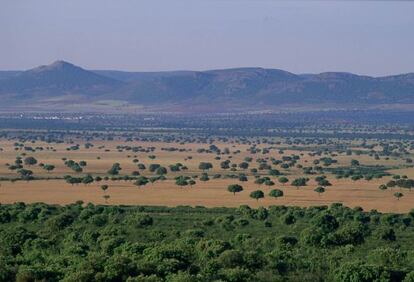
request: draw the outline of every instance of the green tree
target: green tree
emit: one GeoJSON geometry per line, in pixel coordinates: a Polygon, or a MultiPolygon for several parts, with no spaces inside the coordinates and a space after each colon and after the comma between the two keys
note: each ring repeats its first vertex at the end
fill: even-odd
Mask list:
{"type": "Polygon", "coordinates": [[[176,177],[176,185],[181,186],[187,186],[189,184],[187,180],[188,180],[187,177],[183,176],[180,176],[176,177]]]}
{"type": "Polygon", "coordinates": [[[80,164],[75,163],[69,167],[75,172],[80,173],[83,171],[83,170],[81,166],[78,165],[80,164]]]}
{"type": "Polygon", "coordinates": [[[101,190],[105,193],[109,187],[109,186],[105,184],[100,186],[101,190]]]}
{"type": "Polygon", "coordinates": [[[361,163],[357,160],[353,159],[351,161],[351,166],[359,166],[360,164],[361,163]]]}
{"type": "Polygon", "coordinates": [[[145,170],[146,168],[147,167],[143,164],[141,163],[137,165],[137,168],[141,170],[145,170]]]}
{"type": "Polygon", "coordinates": [[[387,190],[387,186],[383,184],[379,186],[379,189],[382,190],[387,190]]]}
{"type": "Polygon", "coordinates": [[[159,164],[150,164],[149,166],[149,170],[150,172],[154,172],[159,168],[162,166],[159,164]]]}
{"type": "Polygon", "coordinates": [[[297,178],[292,181],[291,185],[296,187],[297,189],[302,186],[306,186],[309,179],[307,178],[297,178]]]}
{"type": "Polygon", "coordinates": [[[387,241],[395,241],[396,239],[396,237],[394,229],[390,227],[381,227],[383,228],[379,228],[376,232],[377,237],[380,239],[387,241]]]}
{"type": "Polygon", "coordinates": [[[325,188],[321,186],[319,186],[313,190],[319,194],[319,196],[323,193],[325,192],[325,188]]]}
{"type": "Polygon", "coordinates": [[[200,181],[204,181],[205,183],[205,181],[209,181],[209,177],[207,173],[203,173],[200,178],[200,181]]]}
{"type": "Polygon", "coordinates": [[[108,170],[108,174],[113,175],[118,175],[120,170],[121,170],[120,164],[118,163],[114,163],[110,169],[108,170]]]}
{"type": "Polygon", "coordinates": [[[276,198],[276,199],[283,196],[284,194],[282,190],[278,189],[274,189],[270,191],[269,196],[272,197],[276,198]]]}
{"type": "Polygon", "coordinates": [[[71,176],[67,177],[66,176],[65,180],[67,183],[72,185],[73,186],[74,184],[78,184],[82,182],[82,178],[76,177],[69,177],[71,176]]]}
{"type": "Polygon", "coordinates": [[[85,176],[82,180],[82,183],[86,185],[91,184],[89,183],[93,183],[94,179],[91,175],[89,175],[85,176]]]}
{"type": "Polygon", "coordinates": [[[279,176],[281,174],[280,171],[279,171],[276,169],[270,169],[269,171],[269,175],[274,176],[279,176]]]}
{"type": "Polygon", "coordinates": [[[414,282],[414,270],[408,273],[407,274],[404,279],[403,282],[414,282]]]}
{"type": "Polygon", "coordinates": [[[149,182],[148,178],[144,176],[140,176],[134,183],[134,185],[139,186],[137,187],[145,186],[149,182]]]}
{"type": "Polygon", "coordinates": [[[228,186],[227,190],[235,195],[237,193],[243,191],[243,187],[241,185],[237,184],[232,184],[228,186]]]}
{"type": "Polygon", "coordinates": [[[281,177],[277,180],[282,184],[287,184],[285,183],[289,182],[289,179],[285,177],[281,177]]]}
{"type": "Polygon", "coordinates": [[[22,179],[28,180],[32,179],[33,175],[33,171],[26,169],[22,169],[24,168],[17,170],[17,173],[19,173],[22,179]]]}
{"type": "Polygon", "coordinates": [[[259,185],[259,187],[267,180],[263,178],[261,178],[260,177],[256,179],[254,183],[259,185]]]}
{"type": "Polygon", "coordinates": [[[257,200],[257,201],[262,198],[264,198],[264,194],[263,191],[259,190],[256,190],[250,193],[250,197],[257,200]]]}
{"type": "Polygon", "coordinates": [[[248,180],[247,176],[243,174],[240,174],[239,177],[238,176],[239,181],[243,182],[247,182],[248,180]]]}
{"type": "Polygon", "coordinates": [[[211,163],[207,162],[201,162],[199,165],[199,169],[205,171],[213,168],[213,165],[211,163]]]}
{"type": "Polygon", "coordinates": [[[44,169],[48,172],[49,172],[55,169],[55,166],[50,164],[46,164],[43,166],[43,170],[44,169]]]}
{"type": "Polygon", "coordinates": [[[37,164],[38,161],[33,157],[28,157],[24,159],[24,162],[25,164],[31,166],[29,165],[33,165],[37,164]]]}
{"type": "Polygon", "coordinates": [[[221,170],[222,169],[229,169],[230,167],[230,162],[231,161],[227,160],[220,163],[221,170]]]}
{"type": "Polygon", "coordinates": [[[167,174],[167,169],[164,167],[160,167],[156,170],[156,174],[160,175],[164,175],[167,174]]]}
{"type": "Polygon", "coordinates": [[[403,193],[399,192],[395,192],[397,193],[394,193],[394,197],[398,198],[396,199],[398,200],[404,196],[403,193]]]}
{"type": "Polygon", "coordinates": [[[365,264],[358,262],[349,262],[340,264],[339,268],[334,271],[335,281],[364,282],[377,281],[391,281],[390,274],[383,267],[372,265],[365,264]]]}
{"type": "Polygon", "coordinates": [[[239,168],[244,169],[248,169],[249,165],[249,163],[247,162],[243,162],[239,164],[239,168]]]}

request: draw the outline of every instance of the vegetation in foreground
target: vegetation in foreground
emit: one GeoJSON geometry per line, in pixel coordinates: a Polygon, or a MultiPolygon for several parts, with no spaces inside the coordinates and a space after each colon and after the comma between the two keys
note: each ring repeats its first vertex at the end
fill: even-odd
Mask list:
{"type": "Polygon", "coordinates": [[[54,206],[43,204],[26,204],[0,205],[0,281],[220,281],[414,281],[414,229],[412,223],[414,212],[406,214],[381,214],[375,211],[365,212],[359,208],[350,209],[339,204],[328,206],[306,208],[275,206],[268,208],[252,209],[246,206],[235,209],[228,208],[180,207],[173,208],[159,207],[96,206],[89,204],[85,206],[81,202],[66,206],[54,206]]]}

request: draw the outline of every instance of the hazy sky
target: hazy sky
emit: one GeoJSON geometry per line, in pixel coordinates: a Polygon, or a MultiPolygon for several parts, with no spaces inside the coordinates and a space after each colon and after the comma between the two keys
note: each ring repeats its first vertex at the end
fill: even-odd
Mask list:
{"type": "Polygon", "coordinates": [[[196,70],[249,66],[279,68],[298,73],[333,71],[347,71],[361,74],[380,75],[396,73],[414,72],[414,1],[288,1],[256,0],[117,0],[39,0],[33,1],[5,0],[0,2],[0,69],[25,69],[52,62],[58,59],[66,60],[89,69],[112,69],[142,71],[189,69],[196,70]]]}

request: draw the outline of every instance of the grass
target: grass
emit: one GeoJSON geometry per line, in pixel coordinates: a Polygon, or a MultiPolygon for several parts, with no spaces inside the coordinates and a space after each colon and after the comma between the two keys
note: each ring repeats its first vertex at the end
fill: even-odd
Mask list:
{"type": "MultiPolygon", "coordinates": [[[[311,166],[313,161],[325,156],[310,156],[302,150],[295,150],[283,143],[276,146],[266,155],[260,153],[252,154],[246,151],[250,145],[234,143],[232,140],[214,143],[221,149],[227,147],[233,152],[240,149],[240,153],[232,154],[231,162],[237,164],[243,162],[245,157],[252,157],[253,161],[247,170],[238,169],[234,172],[220,169],[220,162],[228,158],[223,154],[220,161],[215,159],[216,155],[209,153],[197,153],[198,148],[208,149],[209,144],[189,143],[144,142],[102,141],[91,141],[95,146],[86,150],[82,144],[88,143],[80,139],[71,143],[51,144],[40,142],[30,143],[30,147],[53,147],[54,150],[47,150],[25,153],[36,158],[40,162],[55,165],[56,169],[49,173],[37,166],[28,166],[27,169],[33,170],[35,177],[44,177],[52,180],[20,181],[14,182],[0,181],[0,203],[12,203],[20,201],[29,203],[38,202],[46,202],[52,204],[68,204],[80,200],[104,205],[103,194],[99,187],[103,184],[108,184],[110,188],[107,192],[110,197],[108,204],[164,205],[168,206],[183,205],[215,207],[228,206],[233,207],[246,204],[256,207],[276,204],[306,206],[320,205],[340,202],[352,207],[360,206],[367,210],[374,209],[382,211],[405,212],[411,209],[414,201],[414,193],[404,192],[404,197],[398,202],[393,196],[393,191],[379,191],[378,186],[387,182],[390,176],[368,181],[362,180],[354,181],[348,178],[337,180],[334,175],[341,170],[348,169],[351,159],[358,159],[362,166],[351,168],[362,174],[375,173],[387,174],[391,171],[395,174],[406,174],[410,172],[402,159],[377,160],[365,154],[359,156],[340,154],[334,157],[339,162],[323,169],[332,185],[326,188],[326,192],[319,196],[314,190],[317,185],[312,179],[307,186],[297,189],[288,184],[282,185],[277,182],[277,178],[271,177],[277,184],[269,188],[264,185],[259,186],[255,184],[253,175],[248,169],[258,166],[254,159],[272,157],[280,160],[282,156],[299,155],[303,153],[298,163],[304,166],[311,166]],[[166,174],[168,180],[138,188],[131,182],[119,181],[108,181],[97,184],[72,186],[59,179],[67,174],[80,176],[87,174],[104,176],[113,163],[120,162],[122,169],[120,174],[129,175],[138,168],[132,161],[135,157],[148,168],[149,164],[156,163],[166,167],[179,162],[188,167],[187,171],[166,174]],[[236,174],[243,173],[249,176],[249,182],[240,182],[236,179],[212,179],[207,182],[198,181],[192,188],[181,188],[175,185],[173,178],[178,175],[201,175],[198,164],[206,161],[211,162],[214,168],[208,174],[236,174]],[[76,161],[85,160],[87,165],[82,173],[76,174],[62,162],[62,158],[72,159],[76,161]],[[116,149],[121,145],[151,147],[156,148],[154,153],[134,152],[116,149]],[[239,182],[245,190],[235,196],[227,191],[227,185],[239,182]],[[266,198],[258,201],[249,198],[250,192],[258,189],[264,190],[266,198]],[[282,189],[285,196],[277,200],[266,196],[271,189],[282,189]],[[185,152],[160,150],[171,147],[187,150],[185,152]],[[80,143],[79,149],[67,151],[67,148],[80,143]],[[283,155],[278,152],[280,148],[285,148],[283,155]],[[150,155],[156,155],[155,160],[149,159],[150,155]]],[[[4,164],[13,163],[17,155],[21,155],[25,151],[14,151],[13,142],[2,139],[0,146],[3,150],[0,154],[0,179],[12,179],[18,176],[15,171],[10,171],[4,164]]],[[[291,180],[302,176],[313,178],[317,175],[304,175],[301,169],[294,167],[285,170],[275,166],[291,180]]],[[[148,176],[153,175],[145,169],[142,174],[148,176]]],[[[270,146],[263,144],[256,147],[260,149],[270,146]]],[[[266,174],[266,171],[259,171],[259,174],[266,174]]]]}

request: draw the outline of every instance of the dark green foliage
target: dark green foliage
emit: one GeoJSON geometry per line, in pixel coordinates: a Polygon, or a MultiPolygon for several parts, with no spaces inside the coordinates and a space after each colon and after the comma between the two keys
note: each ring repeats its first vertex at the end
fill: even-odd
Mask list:
{"type": "Polygon", "coordinates": [[[280,183],[284,184],[288,182],[289,181],[288,178],[284,177],[281,177],[278,179],[280,183]]]}
{"type": "Polygon", "coordinates": [[[156,282],[173,281],[177,282],[251,281],[413,281],[414,265],[414,231],[411,225],[412,213],[406,215],[365,212],[360,209],[351,209],[338,204],[327,206],[305,208],[278,206],[254,209],[244,205],[238,208],[212,208],[180,206],[175,208],[159,207],[96,206],[91,204],[84,206],[80,203],[64,206],[51,206],[44,204],[30,204],[17,203],[13,205],[0,205],[0,281],[147,281],[156,282]]]}
{"type": "Polygon", "coordinates": [[[118,163],[114,163],[110,169],[108,170],[108,174],[113,175],[118,175],[120,170],[121,170],[120,164],[118,163]]]}
{"type": "Polygon", "coordinates": [[[396,192],[394,193],[394,197],[396,197],[399,201],[400,198],[404,196],[404,194],[400,192],[396,192]]]}
{"type": "Polygon", "coordinates": [[[285,225],[290,225],[295,223],[296,221],[296,219],[293,213],[289,213],[285,214],[282,218],[283,223],[287,224],[285,225]]]}
{"type": "Polygon", "coordinates": [[[208,170],[214,167],[213,166],[211,163],[207,162],[201,162],[199,165],[199,169],[205,171],[203,170],[208,170]]]}
{"type": "Polygon", "coordinates": [[[325,188],[320,186],[318,187],[317,187],[313,190],[316,192],[320,195],[321,194],[325,192],[325,188]]]}
{"type": "Polygon", "coordinates": [[[188,179],[189,181],[189,177],[181,176],[179,176],[175,178],[176,182],[176,185],[181,186],[187,186],[189,184],[188,179]]]}
{"type": "Polygon", "coordinates": [[[203,173],[200,177],[200,181],[209,181],[210,178],[209,177],[207,173],[203,173]]]}
{"type": "Polygon", "coordinates": [[[282,190],[278,189],[274,189],[270,191],[269,196],[272,197],[276,198],[276,199],[283,196],[284,194],[282,190]]]}
{"type": "Polygon", "coordinates": [[[55,166],[54,165],[46,164],[43,166],[43,170],[44,169],[48,172],[49,172],[55,169],[55,166]]]}
{"type": "Polygon", "coordinates": [[[250,195],[251,198],[258,200],[262,198],[264,198],[264,194],[263,191],[260,190],[256,190],[250,193],[250,195]]]}
{"type": "Polygon", "coordinates": [[[157,167],[156,174],[161,175],[167,174],[167,169],[164,167],[159,167],[158,169],[157,167]]]}
{"type": "Polygon", "coordinates": [[[148,184],[149,180],[148,178],[143,176],[139,176],[135,182],[134,181],[134,185],[139,186],[137,187],[146,186],[144,185],[148,184]]]}
{"type": "Polygon", "coordinates": [[[377,233],[378,238],[383,240],[390,241],[395,241],[396,239],[395,230],[389,227],[385,227],[378,230],[377,233]]]}
{"type": "Polygon", "coordinates": [[[384,176],[391,175],[386,171],[391,168],[390,167],[380,166],[379,165],[375,166],[365,166],[360,165],[356,166],[348,167],[324,168],[324,171],[332,173],[336,175],[337,177],[342,178],[348,178],[350,177],[354,179],[354,180],[358,180],[364,178],[372,179],[373,178],[380,178],[384,176]]]}
{"type": "Polygon", "coordinates": [[[360,282],[381,281],[392,281],[391,278],[390,271],[383,267],[372,265],[365,264],[357,262],[358,263],[347,263],[339,267],[338,272],[334,276],[336,281],[350,281],[348,282],[356,281],[360,282]]]}
{"type": "Polygon", "coordinates": [[[236,192],[237,193],[243,191],[243,187],[240,185],[236,184],[232,184],[228,186],[228,191],[232,193],[233,193],[234,196],[236,192]]]}
{"type": "Polygon", "coordinates": [[[82,183],[86,185],[91,183],[95,180],[94,179],[91,175],[89,175],[85,176],[82,180],[82,183]]]}
{"type": "Polygon", "coordinates": [[[33,177],[33,172],[30,170],[22,168],[17,171],[20,175],[22,179],[27,180],[31,180],[33,177]]]}
{"type": "Polygon", "coordinates": [[[27,165],[33,165],[37,164],[37,160],[33,157],[28,157],[24,159],[24,164],[27,165]]]}
{"type": "Polygon", "coordinates": [[[292,181],[291,185],[297,187],[297,188],[301,186],[306,186],[308,181],[310,180],[307,178],[297,178],[292,181]]]}
{"type": "Polygon", "coordinates": [[[131,226],[140,227],[144,227],[149,226],[153,224],[153,218],[148,215],[136,214],[131,214],[126,220],[131,226]]]}

